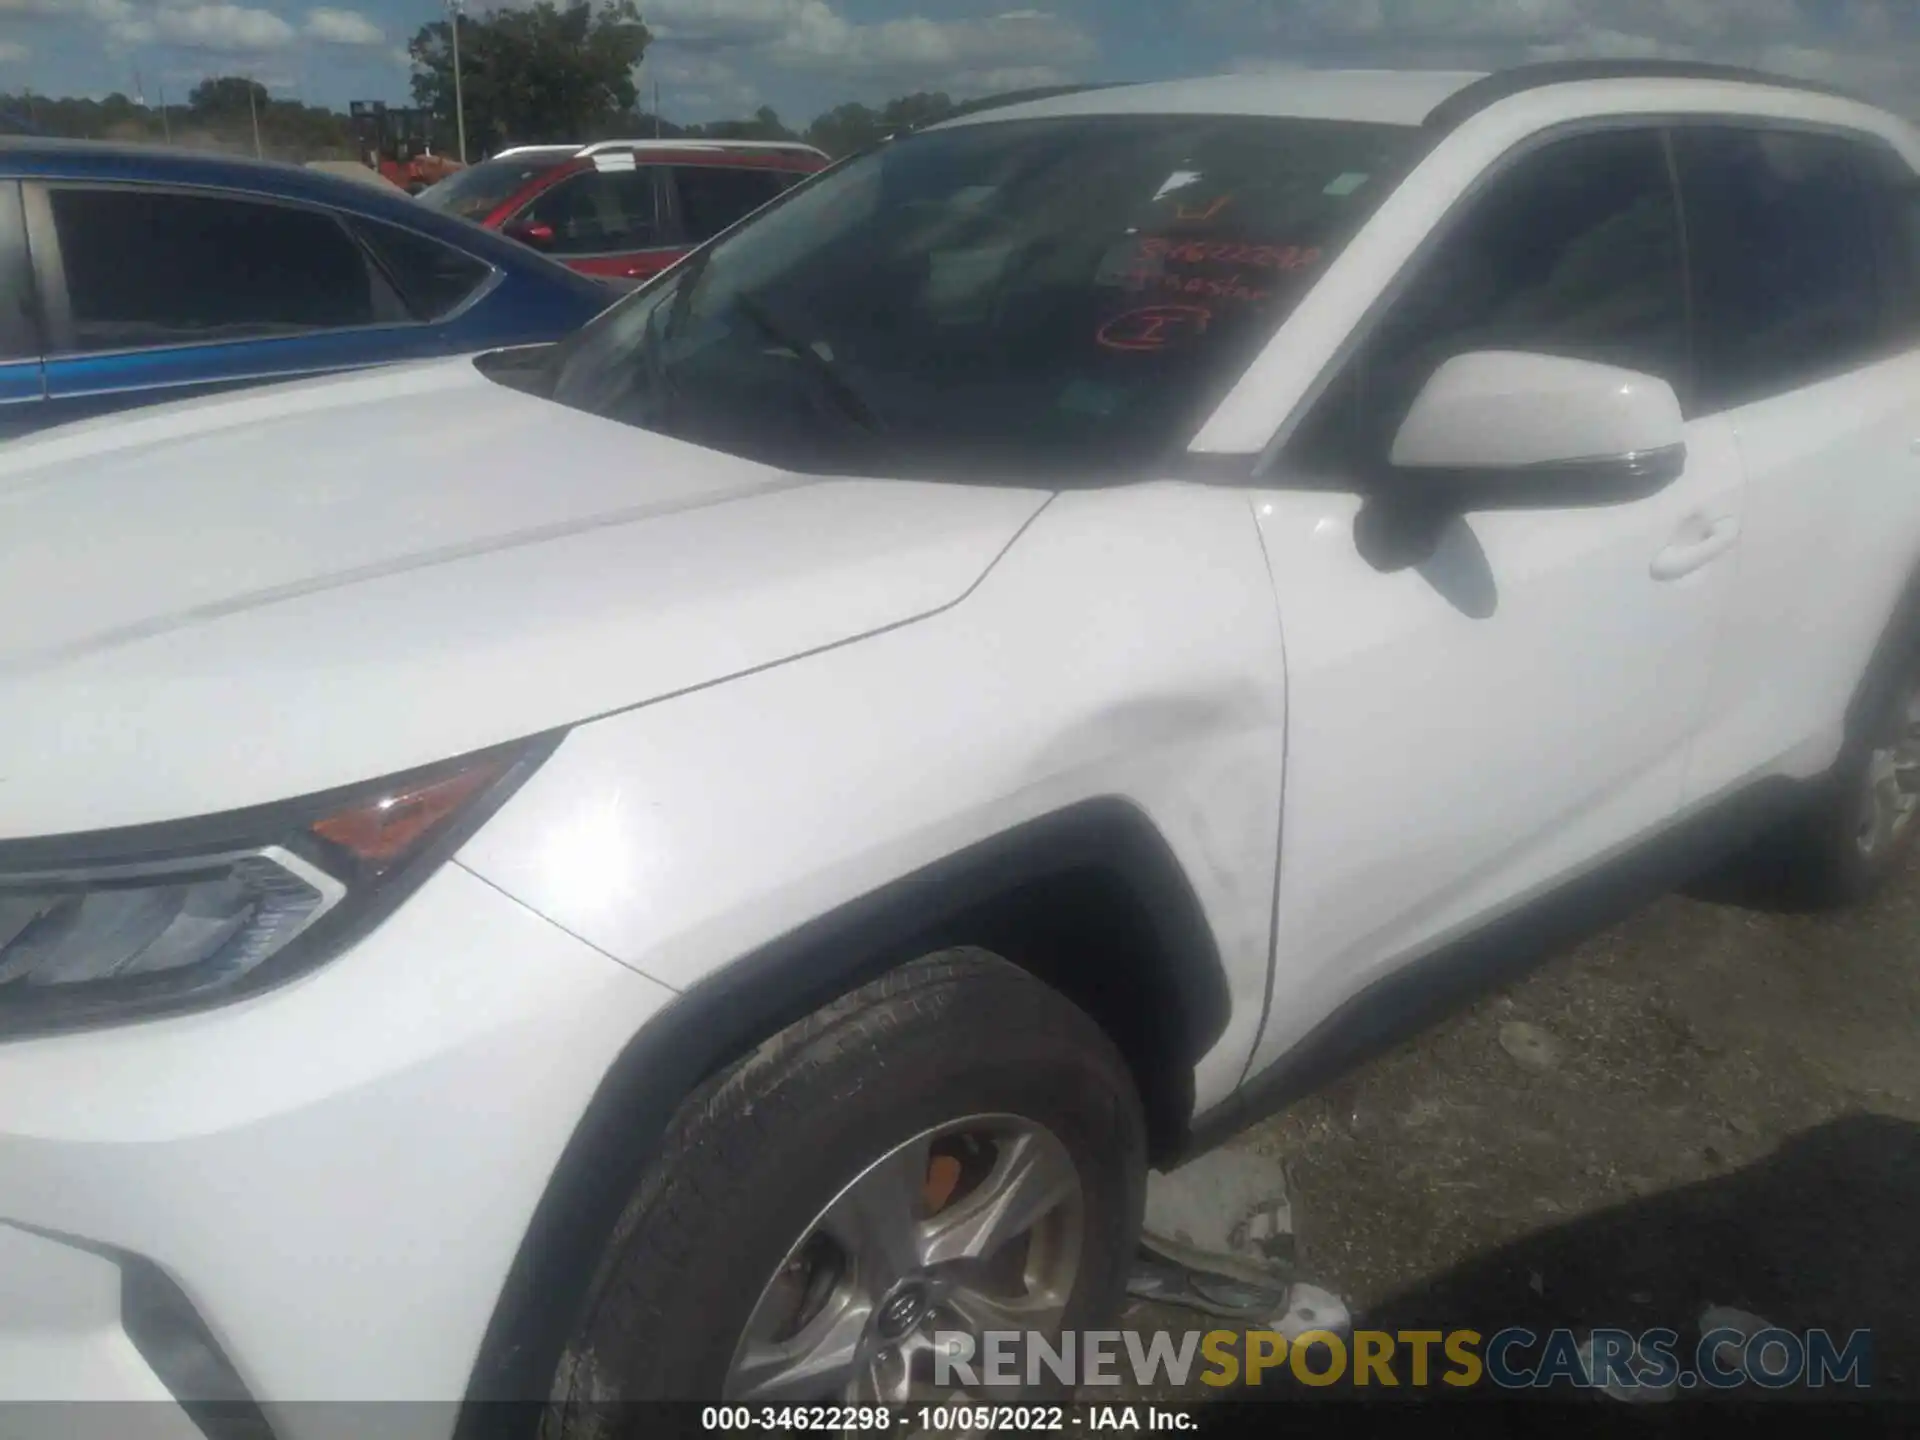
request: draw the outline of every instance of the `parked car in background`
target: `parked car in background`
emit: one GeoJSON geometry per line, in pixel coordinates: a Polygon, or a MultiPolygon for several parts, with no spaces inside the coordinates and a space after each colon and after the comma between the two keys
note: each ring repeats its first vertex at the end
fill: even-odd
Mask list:
{"type": "Polygon", "coordinates": [[[515,147],[434,185],[418,197],[425,206],[502,232],[585,274],[604,279],[636,281],[657,273],[831,161],[822,151],[796,142],[672,141],[611,141],[583,147],[568,145],[515,147]]]}
{"type": "Polygon", "coordinates": [[[41,139],[0,139],[0,437],[143,403],[282,378],[562,338],[593,316],[608,300],[605,290],[521,246],[419,206],[398,192],[292,166],[139,147],[41,139]]]}

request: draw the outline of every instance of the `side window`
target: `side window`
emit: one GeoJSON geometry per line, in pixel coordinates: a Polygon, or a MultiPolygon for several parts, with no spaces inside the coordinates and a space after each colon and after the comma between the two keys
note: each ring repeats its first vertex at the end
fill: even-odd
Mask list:
{"type": "Polygon", "coordinates": [[[1894,352],[1920,348],[1920,177],[1892,148],[1873,144],[1867,154],[1877,208],[1881,243],[1879,251],[1880,296],[1886,349],[1894,352]]]}
{"type": "Polygon", "coordinates": [[[0,364],[21,359],[38,359],[40,352],[38,302],[29,261],[25,222],[19,187],[14,182],[0,182],[0,364]]]}
{"type": "Polygon", "coordinates": [[[237,198],[154,190],[55,187],[49,195],[65,277],[73,330],[71,349],[80,353],[241,337],[279,335],[370,324],[377,318],[373,276],[359,247],[334,218],[316,211],[237,198]]]}
{"type": "Polygon", "coordinates": [[[702,243],[781,194],[790,182],[784,172],[728,166],[677,166],[672,171],[678,197],[684,237],[691,244],[702,243]]]}
{"type": "Polygon", "coordinates": [[[1835,136],[1712,126],[1681,128],[1674,135],[1690,245],[1695,288],[1699,411],[1706,414],[1802,387],[1867,362],[1880,350],[1883,336],[1876,283],[1875,217],[1857,145],[1835,136]]]}
{"type": "Polygon", "coordinates": [[[490,265],[440,242],[396,226],[357,217],[349,222],[371,249],[412,312],[418,319],[436,321],[460,307],[493,273],[490,265]]]}
{"type": "Polygon", "coordinates": [[[548,252],[555,255],[592,255],[649,248],[660,244],[656,194],[652,170],[643,168],[629,170],[587,171],[574,175],[534,198],[517,218],[550,226],[556,237],[548,252]]]}
{"type": "Polygon", "coordinates": [[[1514,350],[1592,360],[1659,375],[1684,392],[1688,366],[1686,294],[1678,209],[1662,139],[1657,131],[1604,131],[1550,143],[1499,173],[1417,265],[1409,284],[1296,437],[1290,457],[1309,470],[1350,471],[1382,464],[1400,423],[1431,375],[1451,357],[1476,350],[1514,350]]]}

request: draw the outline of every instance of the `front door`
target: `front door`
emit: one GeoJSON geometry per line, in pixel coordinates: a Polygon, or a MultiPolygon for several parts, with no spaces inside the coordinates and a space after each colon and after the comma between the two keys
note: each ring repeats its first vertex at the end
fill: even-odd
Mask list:
{"type": "Polygon", "coordinates": [[[666,268],[685,253],[686,247],[675,242],[665,221],[655,166],[636,166],[631,154],[596,155],[593,169],[579,171],[538,194],[509,223],[517,227],[545,227],[540,249],[578,272],[606,280],[641,280],[666,268]]]}
{"type": "Polygon", "coordinates": [[[1412,264],[1407,283],[1292,440],[1269,487],[1254,498],[1281,610],[1289,681],[1282,861],[1276,920],[1276,1003],[1255,1055],[1256,1068],[1287,1050],[1332,1009],[1390,970],[1588,866],[1677,816],[1738,532],[1741,479],[1733,440],[1718,421],[1690,425],[1685,475],[1649,498],[1611,505],[1472,513],[1449,521],[1432,549],[1407,564],[1370,545],[1360,492],[1421,386],[1444,360],[1472,350],[1512,350],[1591,359],[1661,376],[1685,390],[1690,370],[1682,237],[1663,135],[1652,129],[1605,131],[1556,140],[1508,160],[1412,264]]]}

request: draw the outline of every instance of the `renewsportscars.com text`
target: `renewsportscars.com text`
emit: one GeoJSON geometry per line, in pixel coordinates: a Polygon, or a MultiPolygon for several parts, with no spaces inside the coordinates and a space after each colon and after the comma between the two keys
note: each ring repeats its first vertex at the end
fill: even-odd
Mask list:
{"type": "Polygon", "coordinates": [[[1843,1387],[1858,1390],[1871,1385],[1871,1333],[1766,1329],[1750,1335],[1731,1329],[1708,1331],[1689,1347],[1673,1329],[1535,1332],[1514,1326],[1487,1335],[1475,1330],[1307,1331],[1292,1338],[1273,1330],[1162,1332],[1072,1331],[1056,1339],[1028,1332],[940,1333],[935,1338],[935,1383],[973,1388],[1058,1382],[1078,1386],[1257,1387],[1268,1383],[1385,1388],[1443,1386],[1459,1389],[1488,1385],[1511,1390],[1671,1388],[1715,1390],[1843,1387]]]}

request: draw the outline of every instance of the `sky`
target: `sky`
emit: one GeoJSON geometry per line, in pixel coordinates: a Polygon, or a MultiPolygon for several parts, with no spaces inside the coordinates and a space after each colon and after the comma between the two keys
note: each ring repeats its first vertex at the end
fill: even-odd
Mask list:
{"type": "MultiPolygon", "coordinates": [[[[945,90],[956,98],[1069,81],[1144,79],[1305,66],[1484,68],[1577,55],[1692,57],[1736,62],[1841,84],[1920,116],[1920,5],[1913,0],[642,0],[641,10],[656,38],[640,68],[643,98],[658,84],[664,114],[680,122],[736,117],[767,104],[798,125],[846,99],[874,103],[921,88],[945,90]]],[[[343,0],[319,7],[300,0],[0,0],[0,92],[103,96],[114,91],[175,100],[208,74],[250,74],[279,95],[338,108],[353,99],[407,100],[406,40],[443,12],[445,0],[343,0]]],[[[497,0],[468,0],[469,14],[490,8],[497,0]]]]}

